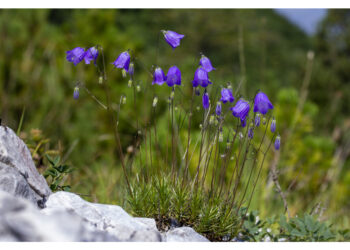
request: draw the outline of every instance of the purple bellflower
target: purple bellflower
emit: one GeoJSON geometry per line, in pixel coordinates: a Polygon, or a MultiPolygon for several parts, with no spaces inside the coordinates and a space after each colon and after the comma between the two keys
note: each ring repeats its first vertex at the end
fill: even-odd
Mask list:
{"type": "Polygon", "coordinates": [[[196,71],[194,76],[194,80],[192,81],[193,87],[197,87],[199,85],[205,88],[210,84],[212,84],[209,79],[208,76],[208,74],[203,68],[199,67],[196,71]]]}
{"type": "Polygon", "coordinates": [[[94,61],[95,66],[96,65],[96,61],[99,53],[97,49],[95,48],[97,47],[92,47],[87,50],[86,51],[84,56],[85,64],[90,64],[91,61],[94,61]]]}
{"type": "Polygon", "coordinates": [[[274,141],[274,146],[276,150],[279,150],[280,148],[280,137],[279,134],[276,138],[275,143],[274,141]]]}
{"type": "Polygon", "coordinates": [[[166,81],[169,87],[171,87],[175,85],[181,85],[181,72],[177,66],[173,66],[169,68],[166,78],[166,81]]]}
{"type": "Polygon", "coordinates": [[[213,67],[209,58],[203,55],[202,56],[200,60],[200,63],[199,63],[205,71],[209,72],[213,70],[215,70],[215,68],[213,67]]]}
{"type": "Polygon", "coordinates": [[[74,90],[73,94],[73,98],[77,100],[79,97],[79,87],[75,87],[74,90]]]}
{"type": "Polygon", "coordinates": [[[224,103],[228,102],[232,103],[234,100],[234,98],[230,89],[225,89],[225,88],[221,90],[221,97],[220,101],[222,101],[224,103]]]}
{"type": "Polygon", "coordinates": [[[266,94],[260,91],[255,97],[254,104],[254,112],[259,112],[264,115],[265,114],[267,113],[269,109],[273,109],[273,105],[272,104],[268,98],[266,94]]]}
{"type": "Polygon", "coordinates": [[[153,80],[152,85],[156,84],[161,85],[166,81],[166,78],[163,71],[160,67],[156,67],[156,68],[153,75],[153,80]]]}
{"type": "Polygon", "coordinates": [[[220,116],[222,111],[221,103],[219,102],[218,102],[216,107],[216,111],[215,111],[217,116],[220,116]]]}
{"type": "Polygon", "coordinates": [[[84,48],[78,47],[75,48],[69,51],[66,51],[66,58],[69,62],[73,62],[75,66],[83,60],[85,55],[85,51],[84,48]]]}
{"type": "Polygon", "coordinates": [[[274,117],[271,123],[270,128],[270,129],[273,134],[276,130],[276,121],[274,117]]]}
{"type": "Polygon", "coordinates": [[[240,118],[242,126],[243,127],[245,127],[246,123],[246,116],[248,115],[250,108],[249,103],[246,101],[242,99],[238,100],[235,106],[229,109],[232,111],[233,116],[240,118]]]}
{"type": "Polygon", "coordinates": [[[209,100],[209,96],[207,92],[206,91],[203,95],[202,101],[204,110],[205,109],[208,109],[209,107],[210,102],[209,100]]]}
{"type": "Polygon", "coordinates": [[[162,31],[162,32],[167,43],[174,49],[180,45],[180,41],[183,37],[184,39],[184,35],[176,33],[176,32],[168,30],[167,31],[163,30],[162,31]]]}
{"type": "Polygon", "coordinates": [[[129,55],[128,51],[124,51],[126,52],[122,52],[118,57],[112,64],[117,68],[119,68],[123,69],[127,72],[128,72],[130,63],[130,53],[129,55]]]}

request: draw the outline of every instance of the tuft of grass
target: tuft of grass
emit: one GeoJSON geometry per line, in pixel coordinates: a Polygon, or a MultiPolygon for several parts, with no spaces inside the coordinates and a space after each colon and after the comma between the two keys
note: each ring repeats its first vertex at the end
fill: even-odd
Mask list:
{"type": "Polygon", "coordinates": [[[202,234],[212,241],[229,241],[236,235],[239,230],[239,226],[241,217],[237,214],[235,209],[231,209],[229,205],[225,199],[218,197],[214,199],[208,200],[209,194],[200,190],[194,191],[193,187],[186,185],[182,186],[181,182],[173,183],[171,175],[170,176],[156,177],[149,180],[149,182],[141,181],[133,183],[132,195],[127,196],[128,205],[127,209],[135,216],[142,216],[155,218],[157,226],[160,231],[166,231],[173,227],[184,226],[189,226],[198,232],[202,234]]]}

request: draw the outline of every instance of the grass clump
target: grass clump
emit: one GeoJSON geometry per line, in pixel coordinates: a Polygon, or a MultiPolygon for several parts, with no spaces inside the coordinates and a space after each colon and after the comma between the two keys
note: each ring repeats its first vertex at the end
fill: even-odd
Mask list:
{"type": "Polygon", "coordinates": [[[174,227],[184,226],[188,226],[205,236],[212,241],[229,241],[237,234],[241,220],[240,214],[234,209],[223,199],[216,197],[210,198],[210,195],[202,190],[194,191],[193,186],[186,185],[182,186],[181,182],[173,183],[170,176],[153,178],[147,183],[143,181],[139,182],[133,186],[133,195],[129,195],[127,199],[128,203],[128,207],[134,216],[139,216],[155,218],[157,227],[161,231],[166,231],[174,227]]]}

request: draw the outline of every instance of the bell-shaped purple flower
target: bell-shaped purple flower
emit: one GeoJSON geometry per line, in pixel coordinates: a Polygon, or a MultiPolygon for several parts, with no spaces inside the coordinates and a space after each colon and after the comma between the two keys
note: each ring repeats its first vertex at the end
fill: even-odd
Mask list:
{"type": "Polygon", "coordinates": [[[254,112],[259,112],[264,115],[265,114],[267,113],[269,109],[273,109],[273,105],[272,104],[268,98],[266,94],[260,91],[255,97],[254,104],[254,112]]]}
{"type": "Polygon", "coordinates": [[[276,121],[273,117],[272,123],[271,121],[270,129],[273,134],[276,130],[276,121]]]}
{"type": "Polygon", "coordinates": [[[152,85],[156,84],[161,85],[166,81],[166,79],[165,75],[163,71],[160,67],[156,67],[156,68],[153,75],[153,80],[152,85]]]}
{"type": "Polygon", "coordinates": [[[246,116],[248,115],[250,108],[250,106],[248,102],[242,99],[238,100],[235,106],[229,109],[231,110],[233,115],[241,120],[242,126],[243,128],[246,124],[246,116]]]}
{"type": "Polygon", "coordinates": [[[85,55],[85,51],[84,48],[78,47],[75,48],[69,51],[66,51],[66,58],[69,62],[73,62],[75,66],[83,60],[85,55]]]}
{"type": "Polygon", "coordinates": [[[275,140],[274,145],[275,149],[278,150],[280,149],[280,136],[278,135],[275,140]]]}
{"type": "Polygon", "coordinates": [[[221,97],[220,101],[222,101],[224,103],[228,102],[232,103],[234,100],[234,98],[230,89],[225,89],[225,88],[221,90],[221,97]]]}
{"type": "Polygon", "coordinates": [[[166,78],[166,81],[169,87],[171,87],[175,85],[181,85],[181,72],[177,66],[173,66],[169,68],[166,78]]]}
{"type": "Polygon", "coordinates": [[[260,116],[258,113],[255,118],[255,126],[258,127],[259,127],[260,123],[260,116]]]}
{"type": "Polygon", "coordinates": [[[203,68],[199,67],[196,71],[194,76],[194,80],[192,81],[193,85],[193,87],[197,87],[199,85],[205,88],[206,87],[210,84],[213,84],[209,81],[208,74],[203,68]]]}
{"type": "Polygon", "coordinates": [[[94,61],[95,66],[96,65],[96,61],[99,53],[97,49],[95,48],[97,47],[92,47],[87,50],[86,51],[84,56],[85,64],[90,64],[91,61],[94,61]]]}
{"type": "Polygon", "coordinates": [[[251,127],[248,131],[248,138],[251,139],[253,138],[254,134],[254,132],[252,128],[251,127]]]}
{"type": "Polygon", "coordinates": [[[222,107],[220,102],[218,102],[216,107],[216,111],[215,111],[217,116],[220,116],[222,111],[222,107]]]}
{"type": "Polygon", "coordinates": [[[112,64],[117,68],[119,68],[123,69],[127,72],[128,72],[130,63],[130,53],[129,55],[128,51],[124,51],[126,52],[122,52],[118,57],[112,64]]]}
{"type": "Polygon", "coordinates": [[[204,109],[208,109],[209,107],[210,102],[209,100],[209,96],[207,92],[206,91],[203,95],[202,99],[203,107],[204,109]]]}
{"type": "Polygon", "coordinates": [[[168,30],[166,31],[162,31],[165,39],[168,44],[174,49],[180,45],[180,40],[185,37],[183,36],[185,35],[179,34],[173,31],[168,30]]]}
{"type": "Polygon", "coordinates": [[[204,56],[203,54],[200,60],[200,63],[199,63],[205,71],[209,72],[213,70],[214,70],[216,69],[212,66],[211,62],[208,57],[204,56]]]}
{"type": "Polygon", "coordinates": [[[73,98],[77,100],[79,97],[79,87],[75,87],[74,90],[73,94],[73,98]]]}

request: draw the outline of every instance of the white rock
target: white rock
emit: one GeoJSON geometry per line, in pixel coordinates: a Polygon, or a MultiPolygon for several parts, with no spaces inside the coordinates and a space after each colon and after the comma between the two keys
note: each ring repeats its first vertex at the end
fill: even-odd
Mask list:
{"type": "Polygon", "coordinates": [[[52,215],[44,215],[38,208],[28,201],[22,198],[12,196],[11,194],[4,192],[0,190],[0,241],[84,241],[118,241],[118,238],[102,231],[98,230],[92,228],[78,216],[66,211],[56,211],[56,213],[52,215]]]}
{"type": "Polygon", "coordinates": [[[50,195],[51,191],[46,182],[43,176],[39,174],[31,157],[30,151],[22,140],[9,128],[4,126],[0,126],[0,189],[19,197],[23,197],[35,203],[50,195]]]}
{"type": "Polygon", "coordinates": [[[189,227],[180,227],[178,228],[172,229],[165,233],[165,240],[169,242],[209,242],[209,240],[203,236],[197,233],[196,231],[189,227]]]}
{"type": "Polygon", "coordinates": [[[121,207],[114,205],[107,205],[87,202],[77,195],[67,192],[60,191],[53,194],[49,197],[46,203],[46,207],[42,212],[48,214],[53,213],[54,209],[65,209],[73,212],[78,215],[97,229],[100,230],[106,231],[124,241],[161,241],[161,235],[155,228],[150,226],[139,220],[134,218],[124,211],[121,207]]]}

